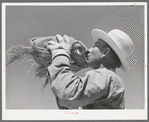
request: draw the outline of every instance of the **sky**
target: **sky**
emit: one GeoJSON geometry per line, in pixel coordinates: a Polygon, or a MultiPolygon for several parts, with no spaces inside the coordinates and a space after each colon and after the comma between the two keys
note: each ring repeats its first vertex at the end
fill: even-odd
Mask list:
{"type": "MultiPolygon", "coordinates": [[[[135,49],[134,53],[130,57],[128,61],[129,63],[129,70],[127,73],[120,69],[117,70],[117,74],[121,77],[124,83],[125,87],[125,101],[126,109],[144,109],[144,70],[145,67],[144,64],[144,10],[143,6],[132,6],[35,6],[6,6],[6,50],[15,45],[29,46],[29,40],[34,37],[55,36],[56,34],[72,36],[83,42],[88,48],[92,47],[94,44],[93,40],[91,37],[91,31],[94,29],[101,29],[107,33],[113,29],[118,29],[122,30],[128,34],[132,39],[134,43],[135,49]]],[[[33,62],[21,63],[19,64],[15,62],[6,67],[6,109],[58,109],[56,103],[55,98],[50,88],[50,83],[43,91],[41,88],[45,81],[45,78],[39,79],[34,77],[35,73],[34,70],[37,65],[33,62]]],[[[88,69],[84,69],[76,73],[76,75],[83,76],[88,69]]]]}

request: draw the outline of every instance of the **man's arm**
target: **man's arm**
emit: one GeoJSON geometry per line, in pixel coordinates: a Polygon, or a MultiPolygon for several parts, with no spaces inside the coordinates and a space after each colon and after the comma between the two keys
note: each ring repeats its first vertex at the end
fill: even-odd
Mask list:
{"type": "Polygon", "coordinates": [[[51,88],[55,96],[59,98],[62,106],[65,106],[71,108],[77,108],[91,103],[97,99],[103,97],[101,96],[107,95],[107,91],[108,83],[106,82],[109,82],[107,75],[103,75],[103,73],[94,71],[94,70],[87,73],[86,74],[84,77],[80,77],[74,76],[74,75],[70,70],[70,62],[69,64],[70,54],[69,52],[70,48],[70,42],[66,35],[63,36],[65,37],[61,37],[60,35],[58,35],[56,36],[59,43],[54,42],[50,41],[48,46],[46,46],[47,49],[51,51],[53,60],[51,66],[48,67],[48,69],[51,79],[51,88]]]}
{"type": "Polygon", "coordinates": [[[62,49],[58,49],[56,53],[55,51],[55,57],[53,57],[53,61],[51,66],[48,67],[48,70],[50,75],[52,79],[51,84],[51,88],[55,96],[56,96],[61,100],[66,101],[63,103],[67,105],[66,106],[77,108],[77,107],[86,105],[91,103],[95,100],[107,94],[107,82],[100,73],[92,72],[91,72],[87,74],[83,77],[79,77],[75,76],[74,75],[70,70],[69,55],[66,51],[62,49]],[[57,52],[57,56],[56,54],[57,52]]]}

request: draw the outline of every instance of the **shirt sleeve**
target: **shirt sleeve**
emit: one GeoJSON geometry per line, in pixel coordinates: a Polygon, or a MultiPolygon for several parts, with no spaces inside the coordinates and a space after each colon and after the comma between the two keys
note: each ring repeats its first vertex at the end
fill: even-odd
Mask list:
{"type": "Polygon", "coordinates": [[[108,77],[107,77],[101,73],[97,72],[94,71],[94,70],[87,72],[85,76],[83,77],[79,77],[74,75],[70,70],[69,56],[67,54],[64,50],[60,49],[59,51],[60,51],[62,55],[55,56],[52,63],[48,68],[49,73],[52,80],[50,81],[51,83],[51,88],[55,96],[59,98],[59,99],[63,101],[63,105],[68,106],[66,107],[78,108],[79,106],[83,106],[91,103],[97,99],[107,95],[108,89],[108,81],[109,83],[108,77]]]}

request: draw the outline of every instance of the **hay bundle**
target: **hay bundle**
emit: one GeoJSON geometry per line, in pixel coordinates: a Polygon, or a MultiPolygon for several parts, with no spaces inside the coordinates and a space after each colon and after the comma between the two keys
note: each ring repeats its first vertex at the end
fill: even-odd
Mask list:
{"type": "MultiPolygon", "coordinates": [[[[36,76],[40,78],[44,77],[48,78],[47,74],[48,72],[47,67],[51,65],[52,60],[52,56],[50,51],[48,51],[45,47],[48,43],[48,41],[57,41],[56,38],[56,36],[49,36],[47,37],[36,37],[30,40],[30,45],[29,47],[20,45],[18,46],[14,46],[8,49],[6,54],[9,61],[8,62],[6,66],[7,66],[13,62],[16,61],[20,61],[22,58],[27,57],[30,59],[33,59],[38,65],[39,66],[35,69],[36,75],[36,76]]],[[[70,51],[71,55],[70,54],[71,59],[70,63],[71,67],[71,71],[76,72],[82,69],[87,67],[87,64],[85,58],[85,52],[87,49],[85,45],[80,41],[75,39],[76,38],[70,37],[69,38],[71,43],[71,47],[70,51]]]]}

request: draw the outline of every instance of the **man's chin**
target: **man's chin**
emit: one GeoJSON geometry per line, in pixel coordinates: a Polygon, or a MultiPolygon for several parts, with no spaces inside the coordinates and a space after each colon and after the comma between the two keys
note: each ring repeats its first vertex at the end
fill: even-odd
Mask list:
{"type": "Polygon", "coordinates": [[[100,68],[105,68],[101,63],[100,68]]]}
{"type": "Polygon", "coordinates": [[[104,66],[100,64],[101,65],[95,65],[95,63],[91,63],[87,62],[88,64],[89,69],[90,68],[97,69],[105,67],[104,66]]]}

